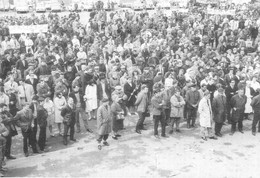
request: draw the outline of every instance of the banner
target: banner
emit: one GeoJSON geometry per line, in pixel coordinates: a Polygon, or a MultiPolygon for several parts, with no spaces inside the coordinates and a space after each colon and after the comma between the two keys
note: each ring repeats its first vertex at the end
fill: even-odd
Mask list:
{"type": "Polygon", "coordinates": [[[233,15],[231,16],[235,15],[235,10],[227,10],[223,11],[223,10],[212,9],[208,9],[207,12],[208,14],[217,15],[233,15]]]}
{"type": "Polygon", "coordinates": [[[183,8],[171,8],[172,12],[173,11],[184,13],[188,13],[189,11],[189,9],[183,8]]]}
{"type": "Polygon", "coordinates": [[[9,30],[10,34],[19,34],[23,33],[27,34],[29,33],[33,33],[48,32],[48,24],[41,24],[43,25],[38,25],[22,26],[24,25],[20,26],[16,25],[12,26],[9,26],[9,30]]]}

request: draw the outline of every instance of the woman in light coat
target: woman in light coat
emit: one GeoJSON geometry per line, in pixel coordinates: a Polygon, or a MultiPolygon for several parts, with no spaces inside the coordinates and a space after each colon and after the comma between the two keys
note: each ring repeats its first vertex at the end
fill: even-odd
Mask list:
{"type": "Polygon", "coordinates": [[[112,119],[111,114],[111,110],[109,105],[109,101],[107,98],[103,98],[105,99],[102,99],[102,105],[98,108],[97,113],[97,126],[98,140],[97,138],[98,144],[98,149],[102,149],[101,142],[103,139],[103,145],[105,146],[109,146],[108,142],[106,141],[108,138],[110,132],[111,134],[111,123],[112,119]]]}
{"type": "Polygon", "coordinates": [[[84,99],[86,104],[86,114],[87,112],[90,116],[90,120],[96,118],[96,111],[98,107],[97,89],[97,86],[93,81],[92,83],[86,86],[85,91],[84,99]]]}
{"type": "Polygon", "coordinates": [[[212,128],[213,120],[213,116],[210,99],[210,93],[207,89],[204,93],[204,96],[199,103],[198,110],[199,116],[199,120],[201,128],[201,138],[206,141],[208,139],[206,138],[207,136],[211,139],[218,139],[213,135],[212,128]]]}
{"type": "Polygon", "coordinates": [[[170,122],[170,129],[169,134],[172,134],[173,132],[174,122],[176,125],[176,132],[180,132],[179,128],[179,124],[181,119],[183,116],[183,114],[185,102],[183,98],[180,94],[180,90],[176,89],[175,94],[172,96],[170,100],[171,104],[170,122]]]}
{"type": "Polygon", "coordinates": [[[62,135],[61,129],[61,125],[63,121],[63,117],[61,116],[61,112],[62,108],[66,106],[67,104],[65,97],[64,96],[63,97],[61,93],[57,93],[55,99],[54,97],[54,102],[55,118],[55,123],[57,123],[59,131],[59,134],[62,135]]]}

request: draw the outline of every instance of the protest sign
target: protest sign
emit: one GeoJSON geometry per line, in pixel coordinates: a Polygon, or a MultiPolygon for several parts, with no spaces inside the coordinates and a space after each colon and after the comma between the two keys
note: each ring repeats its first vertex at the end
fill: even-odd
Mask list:
{"type": "Polygon", "coordinates": [[[9,30],[10,34],[17,34],[26,33],[24,34],[30,33],[34,33],[47,32],[48,30],[48,26],[47,24],[44,24],[40,25],[32,25],[28,26],[22,25],[21,26],[17,25],[9,26],[9,30]]]}

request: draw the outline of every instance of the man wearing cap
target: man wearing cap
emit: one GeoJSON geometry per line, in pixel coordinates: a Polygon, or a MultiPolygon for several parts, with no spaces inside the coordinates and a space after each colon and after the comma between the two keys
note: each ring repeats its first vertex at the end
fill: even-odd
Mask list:
{"type": "Polygon", "coordinates": [[[151,100],[152,110],[154,125],[154,136],[157,138],[159,138],[158,134],[158,130],[159,122],[161,123],[161,135],[162,137],[166,137],[165,132],[166,123],[165,122],[165,117],[163,115],[163,107],[164,103],[160,85],[161,84],[157,83],[153,86],[154,95],[151,100]]]}
{"type": "Polygon", "coordinates": [[[215,98],[214,96],[212,103],[213,119],[215,122],[215,135],[220,137],[222,136],[221,132],[221,128],[222,128],[224,121],[225,123],[226,115],[226,96],[224,94],[224,89],[222,85],[220,84],[217,85],[218,89],[218,94],[215,98]]]}
{"type": "Polygon", "coordinates": [[[135,106],[137,106],[137,112],[139,116],[139,119],[136,125],[136,132],[139,134],[141,134],[141,130],[145,130],[145,127],[144,129],[143,125],[145,118],[148,106],[148,101],[149,103],[148,96],[148,89],[147,85],[144,85],[144,83],[141,87],[141,91],[138,93],[137,98],[135,102],[135,106]]]}
{"type": "Polygon", "coordinates": [[[256,91],[258,92],[258,95],[253,98],[251,104],[252,107],[254,111],[254,115],[252,125],[252,133],[255,137],[256,133],[256,126],[258,123],[258,132],[260,132],[260,122],[259,124],[260,118],[260,89],[259,87],[256,91]]]}
{"type": "Polygon", "coordinates": [[[30,156],[29,155],[28,150],[28,141],[29,141],[34,153],[38,153],[35,140],[33,138],[33,132],[32,127],[34,127],[33,118],[33,113],[29,106],[30,106],[29,103],[24,103],[23,109],[17,112],[17,113],[13,119],[15,121],[16,121],[17,126],[21,128],[22,133],[23,137],[23,150],[26,157],[30,156]]]}
{"type": "Polygon", "coordinates": [[[243,120],[244,116],[245,106],[247,99],[247,98],[244,94],[244,88],[242,87],[238,89],[238,94],[237,94],[231,98],[231,102],[230,103],[232,110],[231,125],[232,123],[231,130],[231,134],[229,135],[233,135],[235,133],[236,129],[236,125],[238,124],[238,128],[239,132],[244,133],[243,130],[243,120]]]}
{"type": "Polygon", "coordinates": [[[190,90],[187,91],[185,98],[187,105],[187,128],[194,127],[195,127],[195,123],[197,114],[198,105],[201,98],[200,99],[200,94],[197,89],[196,86],[196,84],[191,84],[190,86],[190,90]]]}

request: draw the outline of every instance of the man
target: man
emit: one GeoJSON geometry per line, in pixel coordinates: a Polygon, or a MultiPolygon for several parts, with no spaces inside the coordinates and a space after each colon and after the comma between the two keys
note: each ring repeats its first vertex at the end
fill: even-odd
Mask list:
{"type": "Polygon", "coordinates": [[[0,117],[2,118],[2,122],[7,129],[9,133],[6,137],[5,136],[6,142],[5,155],[7,159],[16,159],[15,157],[11,155],[11,151],[12,137],[18,134],[16,129],[13,123],[12,122],[13,117],[10,112],[9,112],[6,104],[0,104],[0,108],[1,112],[0,113],[0,117]]]}
{"type": "Polygon", "coordinates": [[[136,100],[136,95],[138,91],[138,86],[136,86],[132,81],[132,79],[129,75],[127,78],[127,82],[124,86],[124,92],[128,99],[127,98],[126,106],[127,106],[130,113],[133,114],[134,112],[134,104],[136,100]]]}
{"type": "MultiPolygon", "coordinates": [[[[31,108],[33,116],[32,127],[32,138],[33,142],[37,143],[37,138],[36,138],[38,127],[37,128],[38,114],[38,109],[39,105],[38,100],[39,97],[36,95],[34,96],[33,96],[30,106],[30,110],[31,108]]],[[[28,143],[31,145],[31,142],[28,143]]]]}
{"type": "Polygon", "coordinates": [[[218,139],[213,135],[212,128],[212,111],[210,99],[210,93],[207,89],[204,93],[204,96],[199,103],[198,110],[200,123],[201,129],[201,138],[206,141],[207,141],[207,137],[208,135],[210,139],[218,139]]]}
{"type": "Polygon", "coordinates": [[[10,54],[6,54],[5,57],[6,58],[2,61],[1,66],[2,72],[2,76],[1,76],[4,80],[7,76],[7,74],[10,70],[11,72],[11,67],[13,64],[13,62],[11,60],[11,56],[10,54]]]}
{"type": "Polygon", "coordinates": [[[45,149],[46,143],[46,132],[47,122],[48,114],[47,110],[43,107],[44,102],[44,98],[43,97],[39,97],[38,102],[39,100],[39,104],[37,110],[37,122],[39,126],[40,129],[38,143],[40,150],[40,151],[44,152],[49,151],[45,149]]]}
{"type": "Polygon", "coordinates": [[[231,134],[229,135],[233,135],[235,133],[236,129],[236,125],[238,124],[238,128],[239,132],[244,133],[243,130],[243,122],[245,106],[247,99],[247,98],[244,94],[244,88],[242,87],[238,89],[238,94],[237,94],[231,98],[231,100],[230,104],[232,109],[232,113],[231,124],[232,124],[231,129],[231,134]]]}
{"type": "Polygon", "coordinates": [[[24,82],[26,80],[22,79],[19,82],[20,85],[18,87],[18,102],[20,106],[23,105],[24,102],[29,102],[30,104],[34,95],[35,95],[34,91],[33,86],[24,82]]]}
{"type": "Polygon", "coordinates": [[[76,142],[76,139],[74,137],[75,129],[74,131],[75,121],[75,105],[73,99],[74,98],[69,97],[67,106],[63,107],[61,111],[61,115],[63,118],[64,130],[63,141],[64,145],[67,145],[68,141],[67,143],[68,130],[70,130],[70,140],[76,142]]]}
{"type": "Polygon", "coordinates": [[[25,71],[28,67],[28,62],[27,62],[25,54],[21,54],[20,57],[20,59],[18,60],[16,64],[16,68],[21,71],[22,78],[25,79],[24,73],[25,71]]]}
{"type": "MultiPolygon", "coordinates": [[[[260,88],[257,89],[258,95],[253,98],[251,104],[252,107],[254,111],[254,115],[252,125],[252,133],[255,137],[256,133],[256,127],[257,123],[259,128],[260,123],[259,125],[260,117],[260,88]]],[[[260,132],[260,129],[258,129],[258,132],[260,132]]]]}
{"type": "Polygon", "coordinates": [[[145,118],[148,106],[148,101],[149,103],[148,96],[148,89],[147,85],[142,85],[141,87],[141,91],[138,93],[137,98],[135,102],[135,106],[137,106],[137,112],[139,116],[139,119],[136,125],[136,133],[141,134],[141,131],[139,130],[145,130],[143,126],[143,125],[145,118]]]}
{"type": "Polygon", "coordinates": [[[154,95],[151,100],[152,110],[153,117],[154,123],[154,134],[155,138],[159,138],[158,133],[158,129],[159,121],[161,124],[161,135],[162,137],[166,137],[165,130],[166,125],[165,121],[165,117],[163,115],[163,105],[164,103],[162,94],[161,89],[158,82],[153,87],[154,95]]]}
{"type": "Polygon", "coordinates": [[[4,104],[8,106],[9,106],[10,101],[8,96],[6,95],[4,91],[4,87],[2,86],[0,86],[0,104],[4,104]]]}
{"type": "Polygon", "coordinates": [[[213,119],[215,122],[215,135],[219,137],[223,136],[222,135],[220,132],[224,122],[225,122],[226,114],[226,97],[224,95],[224,90],[222,85],[220,84],[218,84],[218,94],[217,96],[213,98],[212,107],[213,115],[213,119]]]}
{"type": "Polygon", "coordinates": [[[13,76],[11,75],[9,75],[9,79],[4,85],[4,89],[5,93],[9,92],[13,93],[17,93],[18,85],[14,80],[13,76]]]}
{"type": "Polygon", "coordinates": [[[27,157],[29,156],[28,149],[28,141],[29,141],[32,147],[34,153],[40,153],[37,151],[35,139],[34,141],[33,136],[33,132],[32,127],[34,127],[33,119],[33,115],[32,111],[29,106],[30,106],[29,103],[24,103],[23,109],[22,110],[17,112],[16,116],[14,117],[14,121],[16,121],[17,126],[21,128],[22,133],[23,137],[23,150],[26,158],[27,157]]]}
{"type": "Polygon", "coordinates": [[[227,106],[227,119],[229,124],[231,124],[230,118],[231,108],[231,98],[235,95],[237,91],[237,87],[235,85],[235,80],[232,79],[230,82],[230,83],[226,89],[225,91],[227,106]]]}
{"type": "Polygon", "coordinates": [[[37,87],[38,81],[37,77],[33,72],[35,71],[32,69],[29,70],[28,78],[26,77],[25,83],[32,85],[34,90],[34,93],[37,94],[37,87]]]}
{"type": "MultiPolygon", "coordinates": [[[[8,129],[3,125],[5,124],[0,123],[0,175],[1,177],[5,176],[1,173],[7,170],[3,167],[2,167],[3,165],[5,152],[6,142],[6,138],[9,134],[9,133],[8,129]]],[[[0,106],[0,112],[2,112],[2,108],[0,106]]],[[[0,121],[1,123],[1,118],[0,121]]]]}
{"type": "Polygon", "coordinates": [[[98,108],[97,113],[97,126],[98,140],[97,138],[98,144],[98,149],[100,150],[102,149],[101,142],[103,139],[103,145],[105,146],[109,146],[108,142],[107,141],[109,134],[109,132],[110,134],[112,129],[111,123],[112,119],[111,114],[111,110],[109,105],[109,101],[107,98],[103,98],[102,101],[102,105],[98,108]]]}
{"type": "MultiPolygon", "coordinates": [[[[93,133],[93,131],[89,128],[88,121],[88,117],[90,116],[87,116],[85,110],[83,108],[84,101],[83,100],[82,91],[80,90],[79,83],[75,82],[74,82],[72,86],[73,91],[69,94],[69,97],[73,98],[76,108],[75,113],[76,125],[77,129],[77,133],[79,133],[81,132],[80,123],[80,118],[82,119],[84,126],[87,132],[93,133]]],[[[80,77],[78,76],[77,76],[78,78],[80,77]]]]}
{"type": "Polygon", "coordinates": [[[187,119],[187,128],[194,127],[195,127],[195,123],[197,114],[197,110],[199,102],[201,98],[200,99],[200,94],[197,89],[196,86],[196,84],[191,84],[190,88],[191,89],[187,91],[186,95],[187,109],[188,118],[187,119]]]}

